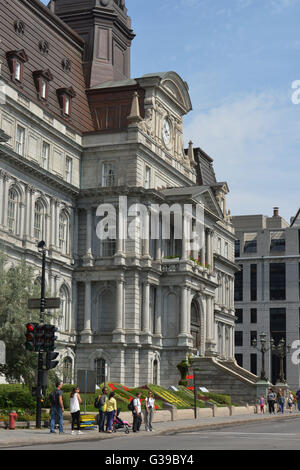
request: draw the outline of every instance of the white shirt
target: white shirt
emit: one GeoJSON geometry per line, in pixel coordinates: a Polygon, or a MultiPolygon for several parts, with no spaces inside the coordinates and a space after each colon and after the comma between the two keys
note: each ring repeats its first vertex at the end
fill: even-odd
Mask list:
{"type": "Polygon", "coordinates": [[[78,397],[76,392],[73,397],[70,398],[70,412],[73,413],[74,413],[80,410],[80,407],[78,397]]]}
{"type": "Polygon", "coordinates": [[[155,399],[151,397],[147,397],[149,398],[146,398],[148,408],[149,407],[155,408],[154,407],[155,399]]]}
{"type": "Polygon", "coordinates": [[[136,398],[135,397],[133,403],[134,407],[137,407],[137,412],[140,413],[141,413],[141,404],[140,399],[136,398]]]}

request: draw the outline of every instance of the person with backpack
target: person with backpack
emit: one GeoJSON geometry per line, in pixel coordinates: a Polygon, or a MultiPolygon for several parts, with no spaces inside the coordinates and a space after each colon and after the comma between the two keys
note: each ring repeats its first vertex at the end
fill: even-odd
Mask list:
{"type": "Polygon", "coordinates": [[[138,392],[137,391],[136,396],[132,401],[131,403],[133,418],[133,432],[137,432],[140,431],[140,427],[142,422],[141,403],[140,397],[142,393],[138,392]]]}
{"type": "Polygon", "coordinates": [[[77,386],[75,389],[74,387],[70,395],[70,411],[72,419],[71,430],[72,428],[71,434],[74,434],[75,423],[77,426],[78,435],[83,433],[80,430],[80,405],[82,402],[82,400],[80,396],[79,389],[77,386]]]}
{"type": "Polygon", "coordinates": [[[106,400],[107,402],[108,396],[107,398],[108,391],[107,387],[102,388],[102,392],[101,397],[99,394],[95,401],[94,406],[99,409],[99,419],[98,424],[99,432],[104,432],[105,422],[106,416],[106,411],[104,411],[104,407],[106,400]]]}
{"type": "Polygon", "coordinates": [[[64,409],[63,398],[63,394],[61,389],[63,384],[59,380],[56,384],[56,388],[50,395],[50,403],[51,407],[50,412],[51,419],[50,420],[50,433],[55,433],[55,428],[56,418],[58,418],[59,424],[59,433],[62,434],[64,433],[63,424],[63,415],[64,409]]]}

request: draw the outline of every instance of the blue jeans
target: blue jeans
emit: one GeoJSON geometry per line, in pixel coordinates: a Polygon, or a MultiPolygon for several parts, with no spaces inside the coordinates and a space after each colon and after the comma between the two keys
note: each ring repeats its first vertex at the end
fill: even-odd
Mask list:
{"type": "Polygon", "coordinates": [[[101,410],[99,412],[99,432],[104,432],[105,422],[106,416],[106,412],[105,412],[101,410]]]}
{"type": "Polygon", "coordinates": [[[50,432],[54,432],[55,428],[56,417],[58,417],[59,423],[59,432],[63,432],[63,417],[62,408],[59,406],[52,406],[50,411],[51,415],[50,428],[50,432]]]}
{"type": "Polygon", "coordinates": [[[112,430],[114,415],[115,415],[115,411],[114,410],[106,413],[107,415],[107,428],[109,430],[107,431],[112,430]]]}

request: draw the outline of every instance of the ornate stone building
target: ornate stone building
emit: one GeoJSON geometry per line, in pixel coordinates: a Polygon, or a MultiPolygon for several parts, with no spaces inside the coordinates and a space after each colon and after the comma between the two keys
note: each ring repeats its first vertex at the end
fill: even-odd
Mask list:
{"type": "Polygon", "coordinates": [[[62,305],[59,332],[60,359],[68,373],[64,379],[76,381],[78,369],[96,370],[98,383],[103,382],[105,369],[108,380],[134,386],[152,382],[168,385],[178,383],[177,365],[189,353],[231,362],[234,357],[234,328],[233,283],[236,266],[234,262],[234,231],[226,211],[227,184],[216,180],[211,158],[190,142],[188,150],[183,145],[183,118],[192,108],[187,85],[176,72],[149,74],[134,79],[130,78],[130,45],[134,37],[124,0],[52,0],[47,8],[37,0],[10,0],[0,6],[0,19],[5,17],[0,34],[1,81],[0,130],[0,236],[12,263],[23,257],[34,266],[39,277],[41,259],[37,250],[37,242],[44,238],[47,248],[47,286],[51,295],[61,297],[62,305]],[[175,238],[175,213],[170,215],[170,237],[164,237],[162,216],[158,214],[155,238],[148,226],[146,235],[142,233],[141,214],[136,208],[146,208],[146,221],[150,220],[152,207],[175,207],[183,210],[185,204],[192,207],[190,225],[184,225],[183,236],[175,238]],[[117,238],[99,239],[98,228],[106,213],[104,207],[113,207],[117,216],[114,223],[117,238]],[[190,249],[191,227],[197,227],[196,207],[202,207],[202,244],[190,249]],[[134,237],[122,237],[134,220],[134,237]],[[128,220],[120,216],[122,204],[126,205],[128,220]]]}

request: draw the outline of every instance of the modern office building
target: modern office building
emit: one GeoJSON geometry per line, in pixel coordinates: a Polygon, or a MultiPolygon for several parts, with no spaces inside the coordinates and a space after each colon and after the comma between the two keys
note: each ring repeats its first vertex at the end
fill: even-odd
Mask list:
{"type": "MultiPolygon", "coordinates": [[[[300,222],[299,211],[288,224],[279,214],[279,210],[276,206],[271,217],[260,215],[253,215],[233,216],[232,219],[237,239],[235,243],[235,259],[240,268],[235,277],[235,309],[236,315],[235,348],[235,356],[238,364],[256,374],[261,372],[261,353],[251,346],[254,338],[260,346],[260,334],[265,332],[267,341],[266,347],[270,347],[270,339],[274,338],[275,347],[282,338],[287,346],[297,345],[293,342],[299,339],[299,329],[300,307],[299,299],[300,273],[300,222]]],[[[283,361],[285,376],[289,385],[294,389],[299,387],[299,365],[295,363],[295,346],[283,361]]],[[[280,371],[280,360],[278,354],[269,350],[265,357],[266,373],[270,381],[275,384],[279,377],[280,371]]]]}

